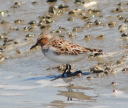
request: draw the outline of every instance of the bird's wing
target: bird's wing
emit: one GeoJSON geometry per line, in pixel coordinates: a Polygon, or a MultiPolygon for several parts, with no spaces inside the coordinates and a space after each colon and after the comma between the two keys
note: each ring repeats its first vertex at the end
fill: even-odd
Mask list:
{"type": "Polygon", "coordinates": [[[89,50],[84,47],[81,46],[77,44],[72,43],[68,41],[62,40],[54,40],[50,42],[49,45],[50,46],[53,48],[54,53],[58,54],[58,55],[62,54],[67,55],[75,55],[87,53],[89,50]]]}

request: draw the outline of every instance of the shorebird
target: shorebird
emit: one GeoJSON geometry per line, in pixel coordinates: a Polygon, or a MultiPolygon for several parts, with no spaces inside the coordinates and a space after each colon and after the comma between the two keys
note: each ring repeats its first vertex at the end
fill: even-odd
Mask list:
{"type": "Polygon", "coordinates": [[[66,68],[63,73],[62,76],[63,78],[65,74],[66,73],[70,75],[71,73],[71,65],[69,65],[73,62],[76,62],[81,60],[85,57],[86,57],[88,53],[93,52],[97,53],[98,54],[102,54],[102,50],[100,49],[93,49],[84,47],[77,44],[75,44],[66,40],[59,38],[57,38],[48,34],[41,34],[40,38],[38,39],[37,40],[36,44],[35,44],[29,49],[31,50],[37,46],[41,46],[42,51],[44,55],[45,56],[49,59],[53,61],[58,62],[64,64],[66,64],[66,68]]]}

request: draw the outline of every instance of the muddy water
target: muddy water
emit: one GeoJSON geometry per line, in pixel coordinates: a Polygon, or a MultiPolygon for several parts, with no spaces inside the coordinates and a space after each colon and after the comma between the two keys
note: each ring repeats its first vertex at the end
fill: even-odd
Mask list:
{"type": "Polygon", "coordinates": [[[6,48],[2,46],[4,42],[3,39],[0,39],[0,44],[3,49],[2,53],[5,57],[5,60],[0,62],[0,108],[65,108],[112,108],[114,107],[119,108],[123,108],[128,107],[128,88],[127,84],[128,78],[128,71],[121,71],[128,66],[128,51],[127,53],[128,43],[127,38],[121,38],[121,34],[118,29],[119,25],[128,23],[123,20],[128,17],[128,2],[124,0],[115,0],[111,1],[105,0],[88,1],[86,4],[82,5],[73,3],[75,0],[67,1],[69,0],[61,0],[56,3],[50,4],[45,1],[47,0],[39,0],[35,1],[31,0],[26,1],[20,0],[16,0],[12,1],[8,0],[0,0],[0,34],[6,36],[9,40],[13,40],[6,44],[6,48]],[[29,50],[30,46],[34,43],[40,33],[44,31],[56,31],[60,26],[67,29],[60,32],[62,33],[52,33],[55,35],[62,36],[66,39],[72,41],[81,45],[93,48],[100,48],[104,50],[104,55],[100,59],[96,60],[81,61],[81,62],[72,64],[74,69],[79,69],[86,73],[89,73],[89,68],[95,65],[99,62],[108,63],[112,63],[112,67],[114,72],[108,75],[93,74],[85,75],[81,77],[58,79],[52,80],[61,74],[61,72],[55,69],[50,69],[59,65],[49,60],[42,55],[40,49],[30,52],[29,50]],[[63,15],[54,16],[54,20],[53,23],[50,23],[50,28],[46,30],[42,30],[37,24],[32,31],[25,31],[24,28],[30,26],[28,23],[33,20],[39,23],[39,16],[43,16],[47,15],[49,6],[57,6],[61,4],[68,5],[69,9],[65,11],[63,15]],[[76,17],[68,15],[68,12],[74,9],[85,9],[85,14],[88,9],[96,9],[101,10],[101,15],[102,17],[94,15],[91,16],[90,21],[95,22],[93,21],[97,20],[103,23],[102,24],[86,28],[87,20],[83,20],[78,16],[76,17]],[[115,10],[121,1],[121,8],[124,10],[120,12],[112,12],[110,11],[115,10]],[[113,27],[109,27],[108,24],[110,22],[116,22],[116,25],[113,27]],[[19,20],[17,19],[23,20],[21,24],[16,24],[14,20],[19,20]],[[78,31],[71,32],[74,27],[78,27],[78,31]],[[32,37],[26,38],[26,34],[34,34],[32,37]],[[73,21],[67,21],[68,17],[73,17],[73,21]],[[91,35],[91,38],[85,39],[85,35],[91,35]],[[118,60],[122,60],[122,56],[125,60],[119,64],[118,60]],[[124,17],[124,19],[120,20],[118,18],[119,15],[124,17]],[[98,38],[99,35],[104,35],[104,38],[98,38]],[[18,1],[19,5],[13,5],[18,1]],[[72,33],[71,38],[67,35],[72,33]],[[14,41],[18,42],[18,44],[14,44],[14,41]],[[3,20],[7,23],[2,24],[3,20]],[[89,81],[88,77],[91,77],[89,81]]]}

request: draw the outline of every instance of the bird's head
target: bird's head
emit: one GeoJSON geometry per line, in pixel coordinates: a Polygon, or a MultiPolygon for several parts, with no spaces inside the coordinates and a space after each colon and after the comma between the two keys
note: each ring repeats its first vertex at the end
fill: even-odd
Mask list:
{"type": "Polygon", "coordinates": [[[52,36],[47,34],[43,34],[43,36],[41,33],[40,38],[37,39],[37,42],[29,49],[31,50],[37,46],[41,46],[42,47],[47,44],[48,44],[49,40],[53,37],[52,36]]]}

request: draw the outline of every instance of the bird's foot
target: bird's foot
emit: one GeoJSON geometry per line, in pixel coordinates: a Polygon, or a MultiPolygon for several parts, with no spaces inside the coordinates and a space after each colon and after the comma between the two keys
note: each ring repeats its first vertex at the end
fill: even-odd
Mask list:
{"type": "Polygon", "coordinates": [[[79,71],[71,72],[67,72],[62,74],[62,78],[67,77],[71,77],[76,76],[81,77],[83,73],[82,72],[81,70],[77,70],[79,71]]]}

